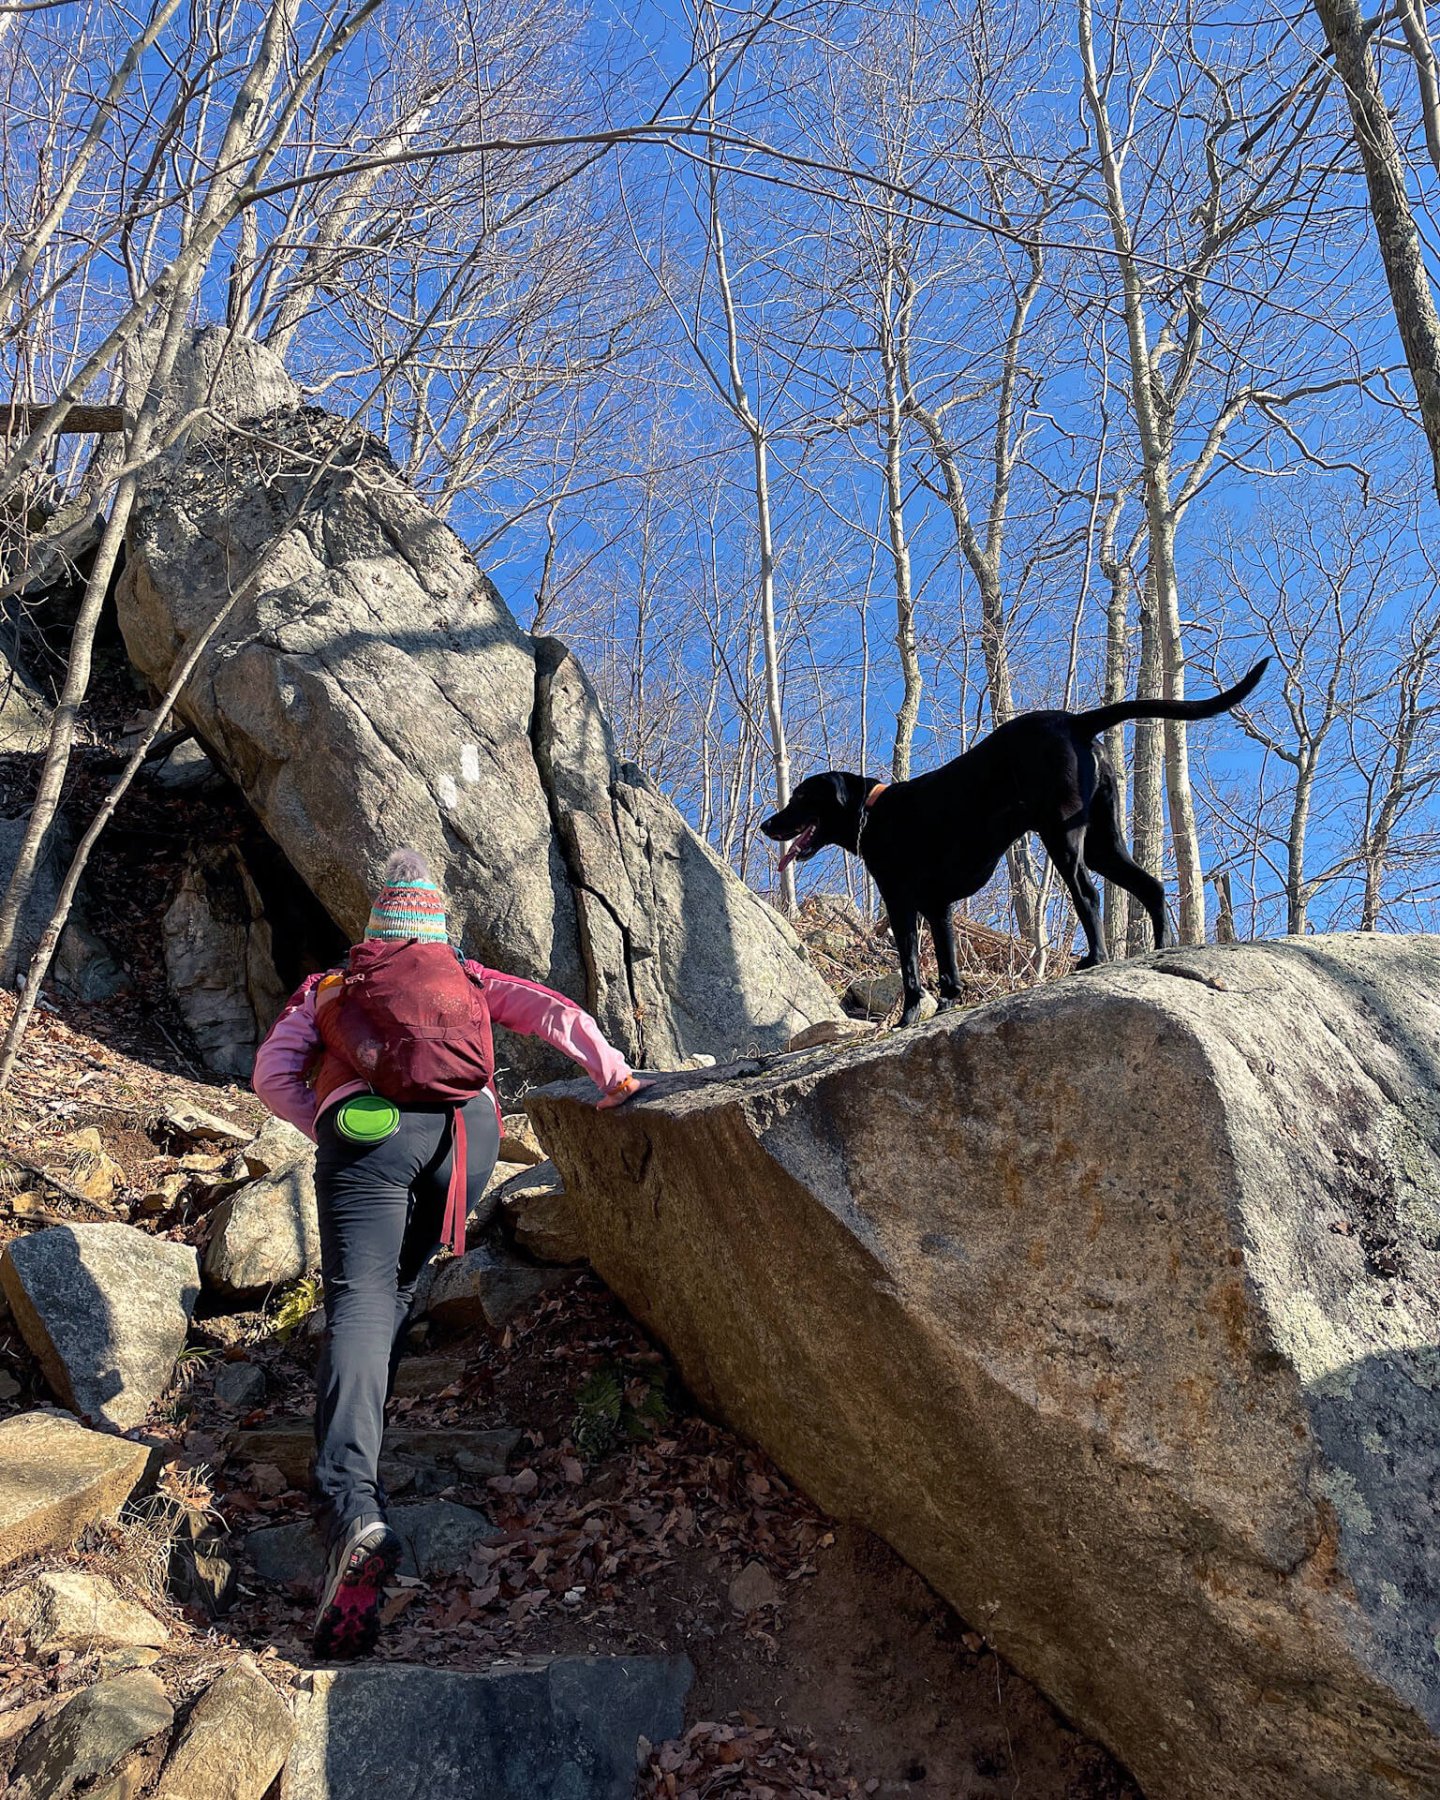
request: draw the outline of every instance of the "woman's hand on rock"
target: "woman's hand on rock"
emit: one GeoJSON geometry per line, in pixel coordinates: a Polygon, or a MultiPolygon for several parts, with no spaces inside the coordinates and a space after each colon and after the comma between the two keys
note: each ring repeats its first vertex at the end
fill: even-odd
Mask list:
{"type": "Polygon", "coordinates": [[[598,1110],[607,1110],[622,1104],[647,1087],[653,1085],[652,1080],[631,1074],[616,1086],[605,1093],[596,1103],[598,1110]]]}

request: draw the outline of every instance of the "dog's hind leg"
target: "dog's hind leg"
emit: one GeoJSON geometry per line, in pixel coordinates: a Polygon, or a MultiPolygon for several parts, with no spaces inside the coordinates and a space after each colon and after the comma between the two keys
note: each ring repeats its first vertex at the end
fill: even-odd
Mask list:
{"type": "Polygon", "coordinates": [[[946,906],[926,916],[935,947],[939,981],[940,1006],[942,1010],[959,1003],[963,992],[957,967],[950,907],[946,906]]]}
{"type": "Polygon", "coordinates": [[[1071,896],[1087,939],[1087,954],[1080,960],[1079,968],[1090,968],[1107,959],[1102,935],[1099,896],[1082,854],[1086,828],[1082,825],[1067,830],[1041,833],[1042,843],[1060,873],[1071,896]]]}
{"type": "Polygon", "coordinates": [[[1120,834],[1114,811],[1112,790],[1107,785],[1097,792],[1084,845],[1084,859],[1093,873],[1117,885],[1135,897],[1145,909],[1151,921],[1157,950],[1164,947],[1166,932],[1165,895],[1163,885],[1133,860],[1120,834]]]}

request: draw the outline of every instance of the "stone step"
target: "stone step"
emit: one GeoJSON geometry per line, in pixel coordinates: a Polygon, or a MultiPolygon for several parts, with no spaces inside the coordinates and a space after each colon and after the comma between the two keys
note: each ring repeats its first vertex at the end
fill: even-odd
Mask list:
{"type": "MultiPolygon", "coordinates": [[[[399,1573],[428,1580],[461,1568],[474,1545],[498,1541],[504,1536],[484,1513],[452,1502],[440,1500],[398,1505],[389,1509],[389,1522],[404,1546],[399,1573]]],[[[320,1538],[308,1520],[250,1531],[245,1540],[245,1550],[257,1575],[267,1582],[313,1590],[320,1586],[325,1560],[320,1538]]]]}
{"type": "MultiPolygon", "coordinates": [[[[513,1428],[484,1429],[393,1427],[384,1434],[381,1471],[392,1494],[414,1487],[424,1492],[436,1474],[447,1476],[441,1486],[456,1481],[482,1481],[504,1473],[521,1435],[513,1428]]],[[[295,1488],[307,1487],[313,1455],[313,1425],[309,1419],[296,1419],[234,1433],[230,1445],[230,1456],[250,1466],[265,1464],[276,1466],[295,1488]]]]}
{"type": "Polygon", "coordinates": [[[297,1736],[282,1778],[281,1800],[377,1800],[377,1796],[422,1795],[427,1800],[632,1800],[641,1738],[656,1743],[679,1734],[693,1670],[685,1658],[554,1657],[466,1673],[400,1664],[314,1671],[297,1701],[297,1736]]]}

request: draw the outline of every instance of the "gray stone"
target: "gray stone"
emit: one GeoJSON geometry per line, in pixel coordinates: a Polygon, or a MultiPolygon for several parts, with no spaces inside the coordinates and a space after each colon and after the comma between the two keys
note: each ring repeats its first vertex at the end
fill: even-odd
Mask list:
{"type": "Polygon", "coordinates": [[[203,1265],[205,1285],[226,1303],[243,1305],[320,1268],[319,1224],[313,1177],[314,1151],[308,1144],[304,1155],[277,1175],[245,1183],[215,1207],[203,1265]]]}
{"type": "MultiPolygon", "coordinates": [[[[447,1478],[453,1483],[457,1471],[479,1480],[502,1474],[520,1438],[519,1430],[508,1428],[490,1429],[391,1427],[386,1430],[383,1442],[384,1457],[413,1468],[432,1466],[453,1472],[447,1478]]],[[[295,1489],[304,1489],[308,1484],[314,1446],[311,1420],[278,1421],[260,1428],[235,1432],[229,1454],[250,1466],[265,1464],[277,1467],[295,1489]]],[[[386,1478],[393,1493],[401,1490],[386,1478]]]]}
{"type": "Polygon", "coordinates": [[[751,1560],[730,1583],[727,1596],[732,1609],[739,1613],[747,1615],[777,1604],[780,1598],[780,1587],[762,1563],[751,1560]]]}
{"type": "Polygon", "coordinates": [[[877,1027],[872,1020],[842,1020],[822,1021],[797,1034],[786,1046],[788,1052],[798,1052],[854,1040],[873,1034],[877,1027]]]}
{"type": "Polygon", "coordinates": [[[641,1739],[656,1743],[680,1733],[692,1671],[684,1658],[556,1657],[469,1673],[403,1665],[315,1671],[297,1702],[298,1734],[282,1779],[281,1800],[375,1800],[378,1795],[424,1794],[424,1800],[474,1800],[477,1795],[505,1796],[505,1800],[633,1800],[641,1739]]]}
{"type": "Polygon", "coordinates": [[[88,1429],[62,1415],[40,1411],[12,1416],[0,1422],[0,1568],[47,1552],[68,1549],[88,1525],[118,1513],[146,1471],[150,1453],[144,1445],[88,1429]]]}
{"type": "Polygon", "coordinates": [[[525,1113],[504,1114],[502,1121],[502,1131],[498,1159],[499,1164],[532,1165],[545,1161],[545,1153],[536,1136],[533,1125],[525,1113]]]}
{"type": "Polygon", "coordinates": [[[432,1398],[463,1380],[470,1367],[462,1357],[437,1355],[433,1356],[410,1356],[403,1358],[397,1368],[393,1391],[394,1398],[432,1398]]]}
{"type": "MultiPolygon", "coordinates": [[[[176,709],[252,805],[266,830],[345,933],[360,935],[383,859],[398,840],[422,850],[449,892],[451,929],[481,961],[546,981],[584,1000],[632,1062],[672,1064],[691,1053],[780,1046],[798,1029],[837,1010],[787,924],[710,853],[674,808],[639,772],[620,762],[591,687],[563,646],[527,636],[456,537],[400,478],[383,449],[345,423],[299,407],[268,416],[264,444],[212,435],[200,451],[147,471],[132,522],[117,605],[128,652],[143,676],[159,686],[232,583],[234,568],[269,552],[260,592],[215,635],[176,709]]],[[[519,1038],[503,1047],[520,1070],[554,1069],[553,1052],[519,1038]]]]}
{"type": "Polygon", "coordinates": [[[541,1262],[558,1265],[579,1264],[587,1258],[578,1218],[565,1193],[564,1184],[553,1162],[546,1161],[520,1173],[499,1189],[497,1197],[507,1232],[519,1249],[541,1262]]]}
{"type": "Polygon", "coordinates": [[[497,1161],[481,1195],[467,1196],[466,1241],[471,1246],[477,1243],[493,1220],[499,1208],[499,1192],[506,1182],[529,1166],[528,1163],[497,1161]]]}
{"type": "Polygon", "coordinates": [[[162,922],[162,943],[168,988],[206,1066],[221,1075],[247,1080],[252,1072],[255,1052],[266,1028],[282,1008],[288,995],[275,970],[271,929],[258,891],[235,845],[206,846],[193,856],[162,922]]]}
{"type": "Polygon", "coordinates": [[[7,1800],[64,1800],[74,1789],[107,1774],[129,1751],[173,1725],[174,1713],[159,1679],[145,1670],[110,1677],[77,1694],[62,1709],[34,1729],[24,1741],[6,1789],[7,1800]]]}
{"type": "Polygon", "coordinates": [[[0,1598],[0,1623],[29,1640],[32,1651],[44,1655],[61,1649],[88,1650],[135,1646],[159,1647],[169,1640],[168,1627],[139,1604],[123,1598],[110,1581],[79,1569],[45,1572],[0,1598]]]}
{"type": "Polygon", "coordinates": [[[168,1574],[169,1593],[177,1604],[194,1608],[212,1620],[226,1615],[236,1598],[238,1575],[234,1541],[227,1532],[210,1524],[204,1517],[189,1513],[171,1544],[168,1574]]]}
{"type": "Polygon", "coordinates": [[[903,988],[902,978],[898,970],[879,975],[858,977],[851,983],[844,996],[845,1004],[869,1019],[882,1020],[900,1004],[903,988]]]}
{"type": "Polygon", "coordinates": [[[196,1251],[122,1224],[81,1224],[52,1227],[11,1241],[0,1260],[0,1279],[14,1319],[57,1398],[82,1417],[122,1431],[140,1423],[171,1378],[199,1291],[196,1251]]]}
{"type": "Polygon", "coordinates": [[[871,1525],[1081,1727],[1107,1741],[1156,1800],[1369,1800],[1440,1792],[1440,1548],[1429,1526],[1440,1468],[1440,939],[1369,934],[1174,952],[1084,974],[852,1049],[818,1051],[727,1079],[671,1077],[639,1106],[601,1115],[557,1089],[527,1100],[577,1205],[595,1268],[643,1326],[666,1345],[701,1408],[757,1442],[829,1512],[871,1525]]]}
{"type": "Polygon", "coordinates": [[[437,1324],[459,1329],[485,1326],[500,1331],[557,1282],[557,1272],[526,1263],[483,1244],[438,1265],[425,1302],[425,1316],[437,1324]]]}
{"type": "Polygon", "coordinates": [[[163,1103],[155,1115],[154,1129],[164,1134],[172,1148],[192,1148],[198,1146],[215,1146],[221,1151],[249,1143],[253,1133],[242,1125],[182,1099],[174,1098],[163,1103]]]}
{"type": "Polygon", "coordinates": [[[278,1177],[306,1158],[313,1160],[314,1146],[311,1140],[285,1121],[272,1117],[266,1121],[260,1132],[243,1146],[242,1156],[251,1177],[278,1177]]]}
{"type": "Polygon", "coordinates": [[[246,1412],[261,1404],[266,1394],[266,1379],[264,1371],[258,1365],[248,1362],[236,1362],[221,1365],[214,1378],[213,1391],[217,1400],[233,1411],[246,1412]]]}
{"type": "Polygon", "coordinates": [[[251,1658],[244,1655],[217,1678],[196,1704],[177,1739],[154,1793],[154,1800],[261,1800],[285,1763],[295,1732],[295,1722],[288,1704],[251,1658]]]}
{"type": "MultiPolygon", "coordinates": [[[[453,1502],[436,1500],[391,1505],[388,1520],[403,1544],[399,1573],[427,1580],[461,1569],[474,1546],[497,1541],[502,1535],[484,1514],[453,1502]]],[[[309,1520],[252,1530],[245,1539],[245,1551],[258,1577],[276,1586],[295,1586],[312,1591],[318,1588],[325,1568],[322,1543],[309,1520]]]]}

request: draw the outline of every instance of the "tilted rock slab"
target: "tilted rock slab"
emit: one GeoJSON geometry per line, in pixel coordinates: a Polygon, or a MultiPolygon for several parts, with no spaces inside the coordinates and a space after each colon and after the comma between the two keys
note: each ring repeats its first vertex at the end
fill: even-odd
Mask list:
{"type": "Polygon", "coordinates": [[[761,1445],[829,1511],[872,1527],[1071,1716],[1125,1759],[1152,1800],[1375,1800],[1440,1793],[1440,1535],[1440,939],[1356,935],[1174,953],[1081,976],[855,1049],[813,1052],[710,1077],[671,1077],[636,1104],[602,1115],[551,1088],[528,1102],[578,1211],[593,1266],[671,1353],[699,1402],[761,1445]]]}
{"type": "Polygon", "coordinates": [[[21,1332],[57,1398],[83,1418],[122,1431],[140,1423],[172,1375],[200,1289],[196,1250],[118,1223],[56,1226],[12,1240],[0,1260],[0,1285],[21,1332]]]}
{"type": "Polygon", "coordinates": [[[284,1763],[295,1734],[294,1718],[286,1701],[249,1656],[243,1656],[220,1675],[195,1705],[166,1763],[153,1800],[262,1800],[284,1763]]]}
{"type": "Polygon", "coordinates": [[[131,1750],[171,1727],[175,1714],[159,1678],[145,1671],[134,1671],[103,1680],[73,1696],[59,1712],[33,1729],[23,1743],[5,1792],[8,1800],[61,1800],[75,1789],[110,1771],[131,1750]]]}
{"type": "Polygon", "coordinates": [[[49,1551],[70,1548],[88,1524],[116,1514],[144,1475],[149,1457],[147,1446],[89,1429],[59,1414],[37,1411],[0,1419],[0,1568],[49,1551]]]}
{"type": "MultiPolygon", "coordinates": [[[[345,933],[360,935],[386,854],[399,842],[424,852],[451,895],[450,930],[482,961],[556,986],[586,1003],[632,1062],[674,1067],[685,1055],[773,1048],[837,1008],[785,923],[714,857],[640,771],[618,762],[608,726],[579,664],[556,641],[528,637],[453,532],[425,507],[377,443],[322,412],[303,409],[277,364],[256,387],[272,410],[259,429],[229,437],[213,428],[147,479],[131,528],[118,612],[131,660],[158,687],[233,589],[264,556],[257,592],[239,605],[203,656],[177,710],[244,793],[270,835],[345,933]]],[[[536,1046],[517,1041],[506,1050],[519,1068],[553,1066],[536,1046]]]]}
{"type": "Polygon", "coordinates": [[[281,1800],[374,1800],[383,1795],[423,1795],[425,1800],[474,1800],[483,1795],[505,1800],[633,1800],[640,1738],[656,1743],[679,1733],[692,1670],[685,1658],[545,1657],[471,1673],[402,1664],[313,1672],[297,1703],[298,1736],[282,1777],[281,1800]]]}

